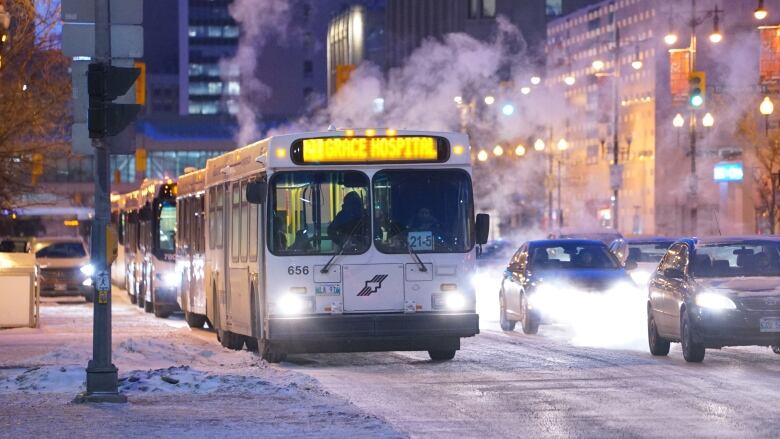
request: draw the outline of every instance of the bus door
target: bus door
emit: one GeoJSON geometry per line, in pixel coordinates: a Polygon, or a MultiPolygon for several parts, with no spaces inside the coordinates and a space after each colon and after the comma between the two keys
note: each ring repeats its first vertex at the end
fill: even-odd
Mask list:
{"type": "Polygon", "coordinates": [[[234,333],[252,336],[251,325],[250,279],[248,261],[249,239],[249,208],[246,198],[246,181],[233,182],[230,187],[230,222],[228,238],[228,247],[226,252],[229,278],[228,285],[229,291],[226,298],[226,324],[234,333]]]}

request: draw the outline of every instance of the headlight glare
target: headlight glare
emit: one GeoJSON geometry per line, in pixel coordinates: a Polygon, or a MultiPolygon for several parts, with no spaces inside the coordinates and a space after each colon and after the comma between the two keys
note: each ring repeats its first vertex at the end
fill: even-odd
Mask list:
{"type": "Polygon", "coordinates": [[[466,308],[467,302],[465,296],[461,293],[457,291],[452,291],[445,294],[444,301],[445,308],[450,311],[460,311],[466,308]]]}
{"type": "Polygon", "coordinates": [[[649,282],[651,276],[650,272],[642,270],[634,270],[630,272],[631,279],[638,285],[647,285],[649,282]]]}
{"type": "Polygon", "coordinates": [[[166,286],[171,287],[177,286],[179,282],[179,278],[178,273],[174,271],[169,271],[171,272],[165,272],[162,277],[163,282],[166,286]]]}
{"type": "Polygon", "coordinates": [[[736,309],[736,305],[733,300],[721,294],[709,292],[703,292],[696,295],[695,301],[697,306],[704,308],[716,310],[732,310],[736,309]]]}
{"type": "Polygon", "coordinates": [[[288,293],[279,298],[276,303],[276,310],[279,314],[288,315],[293,315],[302,314],[306,310],[307,306],[305,298],[297,294],[288,293]]]}
{"type": "Polygon", "coordinates": [[[88,264],[81,267],[80,270],[85,276],[87,276],[91,277],[94,273],[95,270],[93,265],[92,264],[88,264]]]}

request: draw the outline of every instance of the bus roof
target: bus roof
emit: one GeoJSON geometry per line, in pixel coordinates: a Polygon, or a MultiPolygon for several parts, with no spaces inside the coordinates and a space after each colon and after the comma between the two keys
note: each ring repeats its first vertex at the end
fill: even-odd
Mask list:
{"type": "Polygon", "coordinates": [[[178,197],[188,196],[202,192],[205,190],[205,181],[206,169],[201,169],[195,171],[189,172],[183,175],[179,176],[177,184],[178,186],[178,197]]]}
{"type": "MultiPolygon", "coordinates": [[[[471,151],[467,136],[461,133],[407,130],[377,129],[341,129],[318,132],[308,132],[273,136],[208,160],[206,167],[206,185],[209,186],[224,181],[232,180],[263,172],[267,169],[272,170],[283,168],[298,168],[309,166],[294,162],[292,147],[299,141],[309,139],[343,138],[392,140],[412,137],[444,139],[448,148],[446,156],[440,161],[433,160],[440,165],[471,166],[471,151]]],[[[328,166],[367,166],[386,167],[397,163],[391,160],[386,161],[366,162],[359,161],[351,162],[331,162],[328,166]]],[[[413,167],[418,166],[429,166],[433,161],[398,160],[397,164],[413,167]]]]}

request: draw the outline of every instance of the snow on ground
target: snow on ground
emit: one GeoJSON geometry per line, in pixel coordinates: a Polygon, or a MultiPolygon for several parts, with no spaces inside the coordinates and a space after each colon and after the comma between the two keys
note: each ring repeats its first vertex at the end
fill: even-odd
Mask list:
{"type": "Polygon", "coordinates": [[[91,355],[91,306],[75,300],[45,300],[42,310],[42,328],[0,331],[0,420],[0,438],[41,437],[148,437],[260,437],[337,437],[352,436],[397,437],[402,436],[381,419],[363,412],[345,400],[322,389],[316,380],[306,375],[269,364],[248,351],[236,352],[222,348],[210,331],[188,329],[181,319],[156,319],[131,305],[117,292],[114,313],[113,361],[119,369],[120,391],[130,399],[128,404],[74,404],[70,401],[84,389],[85,367],[91,355]]]}

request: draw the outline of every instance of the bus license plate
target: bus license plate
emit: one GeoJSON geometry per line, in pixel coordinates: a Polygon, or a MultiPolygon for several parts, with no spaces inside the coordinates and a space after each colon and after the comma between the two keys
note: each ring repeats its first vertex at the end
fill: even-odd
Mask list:
{"type": "Polygon", "coordinates": [[[780,318],[761,318],[760,321],[760,332],[780,332],[780,318]]]}
{"type": "Polygon", "coordinates": [[[316,295],[331,296],[337,296],[341,295],[341,285],[317,285],[315,289],[316,295]]]}

